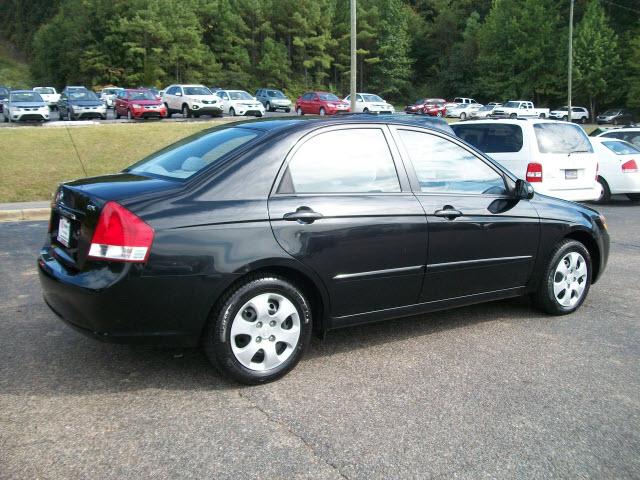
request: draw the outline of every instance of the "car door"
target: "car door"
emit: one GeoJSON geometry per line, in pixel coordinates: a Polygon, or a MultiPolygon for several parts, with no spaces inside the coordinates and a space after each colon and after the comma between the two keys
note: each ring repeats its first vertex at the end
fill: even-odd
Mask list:
{"type": "Polygon", "coordinates": [[[429,133],[407,127],[395,127],[393,131],[402,151],[413,188],[426,213],[429,232],[428,258],[421,296],[421,302],[448,300],[487,293],[496,294],[513,291],[526,285],[533,267],[539,240],[539,219],[536,211],[528,200],[515,199],[509,192],[510,182],[497,167],[457,140],[435,132],[429,133]]]}
{"type": "Polygon", "coordinates": [[[353,319],[365,312],[381,311],[414,304],[420,295],[427,244],[427,224],[422,207],[410,190],[406,174],[400,164],[397,151],[389,139],[388,127],[381,125],[352,125],[323,128],[304,137],[289,153],[269,200],[269,213],[275,238],[284,250],[316,272],[327,288],[331,301],[330,314],[339,323],[355,323],[353,319]]]}

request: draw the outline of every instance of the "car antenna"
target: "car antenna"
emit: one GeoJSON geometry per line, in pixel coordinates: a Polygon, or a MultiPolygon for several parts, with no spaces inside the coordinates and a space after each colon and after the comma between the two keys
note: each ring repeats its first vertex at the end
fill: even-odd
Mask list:
{"type": "Polygon", "coordinates": [[[65,124],[65,128],[67,132],[74,149],[75,152],[79,163],[80,163],[82,170],[85,176],[88,176],[86,169],[82,161],[77,147],[69,130],[69,126],[65,124]]]}

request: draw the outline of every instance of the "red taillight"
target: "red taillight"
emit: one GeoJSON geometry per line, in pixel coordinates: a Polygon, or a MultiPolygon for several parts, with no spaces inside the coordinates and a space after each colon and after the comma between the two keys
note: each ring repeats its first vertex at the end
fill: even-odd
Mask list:
{"type": "Polygon", "coordinates": [[[622,164],[622,172],[625,173],[633,173],[638,172],[637,162],[633,159],[632,159],[622,164]]]}
{"type": "Polygon", "coordinates": [[[137,216],[116,202],[111,201],[106,203],[101,212],[92,240],[88,257],[95,259],[102,259],[131,262],[145,262],[149,254],[154,235],[154,230],[137,216]]]}
{"type": "Polygon", "coordinates": [[[529,163],[527,167],[526,180],[531,183],[536,182],[542,182],[543,178],[542,165],[538,163],[529,163]]]}

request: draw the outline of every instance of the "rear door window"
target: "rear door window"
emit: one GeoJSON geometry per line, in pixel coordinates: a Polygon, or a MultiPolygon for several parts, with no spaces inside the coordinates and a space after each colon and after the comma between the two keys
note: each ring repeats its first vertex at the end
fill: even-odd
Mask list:
{"type": "Polygon", "coordinates": [[[380,128],[353,128],[341,130],[335,130],[319,134],[306,141],[295,153],[288,166],[278,192],[283,193],[373,193],[400,192],[400,185],[393,158],[383,132],[380,128]]]}
{"type": "Polygon", "coordinates": [[[459,138],[472,145],[479,150],[486,153],[513,153],[521,151],[523,147],[523,133],[521,127],[518,125],[493,123],[495,124],[486,124],[458,124],[452,125],[452,128],[459,138]]]}
{"type": "Polygon", "coordinates": [[[589,140],[585,132],[579,126],[561,122],[563,123],[538,123],[534,124],[534,130],[538,146],[540,153],[562,154],[579,153],[592,153],[593,149],[589,140]]]}

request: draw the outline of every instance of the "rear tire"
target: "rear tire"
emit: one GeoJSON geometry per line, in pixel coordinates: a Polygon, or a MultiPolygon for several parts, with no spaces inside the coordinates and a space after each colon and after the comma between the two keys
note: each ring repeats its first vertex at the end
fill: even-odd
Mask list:
{"type": "Polygon", "coordinates": [[[597,182],[599,185],[601,189],[601,196],[596,200],[594,202],[599,204],[607,202],[611,199],[611,192],[607,182],[602,177],[598,177],[597,182]]]}
{"type": "Polygon", "coordinates": [[[587,119],[586,117],[582,117],[581,122],[582,124],[586,124],[587,123],[587,119]]]}
{"type": "Polygon", "coordinates": [[[562,117],[563,122],[564,121],[568,121],[568,116],[566,115],[562,117]]]}
{"type": "Polygon", "coordinates": [[[540,119],[545,119],[546,117],[547,116],[543,113],[540,113],[539,116],[540,119]]]}
{"type": "Polygon", "coordinates": [[[171,118],[172,114],[172,112],[169,107],[167,103],[164,103],[166,111],[167,111],[167,115],[166,116],[167,118],[171,118]]]}
{"type": "Polygon", "coordinates": [[[273,111],[271,106],[270,102],[267,102],[266,106],[266,110],[269,112],[273,111]]]}
{"type": "Polygon", "coordinates": [[[229,115],[233,117],[236,116],[236,113],[234,108],[232,106],[229,110],[229,115]]]}
{"type": "Polygon", "coordinates": [[[282,377],[294,368],[309,345],[312,331],[312,321],[311,308],[304,295],[297,287],[284,278],[265,274],[252,276],[222,297],[218,304],[211,312],[203,340],[205,352],[211,363],[224,375],[236,381],[246,384],[260,384],[270,382],[282,377]]]}
{"type": "Polygon", "coordinates": [[[567,239],[560,242],[553,251],[540,283],[539,288],[532,296],[532,300],[535,306],[545,312],[554,315],[563,315],[572,313],[580,307],[588,295],[592,276],[592,262],[589,252],[583,244],[574,240],[567,239]]]}
{"type": "Polygon", "coordinates": [[[299,116],[303,116],[304,114],[301,108],[302,107],[298,107],[296,110],[297,115],[299,116]]]}
{"type": "Polygon", "coordinates": [[[133,120],[133,116],[131,112],[131,110],[127,110],[127,119],[129,120],[133,120]]]}
{"type": "Polygon", "coordinates": [[[116,108],[114,108],[114,115],[115,119],[120,119],[121,117],[121,116],[116,108]]]}
{"type": "Polygon", "coordinates": [[[319,115],[321,116],[325,116],[326,114],[326,112],[324,108],[322,106],[319,111],[319,115]]]}
{"type": "Polygon", "coordinates": [[[464,112],[463,111],[460,115],[460,119],[461,121],[466,119],[466,113],[464,112]]]}

